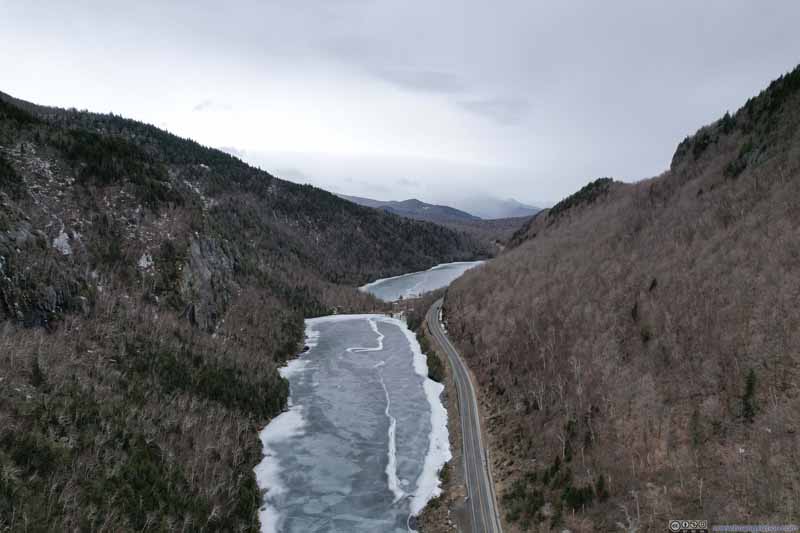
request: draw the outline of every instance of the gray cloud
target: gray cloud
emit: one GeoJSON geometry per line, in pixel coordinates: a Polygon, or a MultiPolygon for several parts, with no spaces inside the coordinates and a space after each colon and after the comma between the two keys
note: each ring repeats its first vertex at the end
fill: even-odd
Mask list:
{"type": "Polygon", "coordinates": [[[420,187],[421,185],[420,181],[414,180],[407,178],[401,178],[396,181],[398,185],[405,189],[415,189],[420,187]]]}
{"type": "Polygon", "coordinates": [[[460,106],[469,111],[485,117],[504,125],[522,122],[529,104],[525,100],[511,97],[498,97],[479,100],[463,101],[458,103],[460,106]]]}
{"type": "Polygon", "coordinates": [[[313,183],[313,178],[308,174],[296,168],[279,168],[274,170],[273,174],[283,179],[296,182],[297,183],[313,183]]]}
{"type": "Polygon", "coordinates": [[[194,106],[192,110],[196,112],[217,111],[227,112],[232,110],[232,105],[222,102],[218,102],[210,99],[206,99],[199,103],[194,106]]]}
{"type": "Polygon", "coordinates": [[[457,93],[464,91],[464,84],[457,76],[451,73],[429,70],[421,70],[401,68],[394,68],[392,69],[379,69],[374,72],[384,80],[397,85],[414,90],[447,93],[457,93]]]}
{"type": "MultiPolygon", "coordinates": [[[[348,190],[364,191],[365,196],[379,199],[384,198],[390,198],[395,193],[394,189],[385,185],[384,184],[366,180],[354,180],[349,181],[348,190]]],[[[345,187],[340,187],[336,192],[345,192],[345,187]]],[[[323,185],[320,185],[324,188],[328,188],[323,185]]]]}
{"type": "Polygon", "coordinates": [[[396,48],[378,38],[345,34],[324,42],[323,46],[326,53],[340,61],[355,65],[368,75],[403,88],[429,92],[456,93],[465,90],[465,82],[456,73],[431,67],[404,53],[398,52],[396,48]]]}
{"type": "Polygon", "coordinates": [[[0,24],[5,53],[0,56],[1,90],[39,103],[113,112],[168,126],[207,145],[247,147],[226,151],[269,168],[295,169],[321,186],[348,193],[400,198],[412,193],[440,203],[458,195],[490,193],[531,203],[556,201],[599,175],[634,180],[658,174],[667,166],[677,143],[697,128],[736,108],[798,62],[800,3],[790,0],[757,3],[749,0],[678,0],[667,3],[634,0],[545,2],[507,0],[502,9],[481,0],[384,2],[348,0],[306,2],[235,0],[224,5],[215,0],[173,1],[83,0],[79,2],[6,2],[0,24]],[[282,159],[257,160],[256,153],[282,151],[282,159]],[[42,75],[29,76],[32,63],[42,75]],[[97,42],[114,42],[114,47],[98,47],[97,42]]]}

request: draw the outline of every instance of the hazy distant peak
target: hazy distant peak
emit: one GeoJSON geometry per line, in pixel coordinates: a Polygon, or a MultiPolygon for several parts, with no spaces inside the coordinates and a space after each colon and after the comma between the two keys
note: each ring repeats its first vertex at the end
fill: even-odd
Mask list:
{"type": "Polygon", "coordinates": [[[431,204],[427,204],[417,199],[413,198],[402,201],[398,202],[400,204],[411,207],[425,208],[426,207],[441,207],[439,206],[432,206],[431,204]]]}
{"type": "Polygon", "coordinates": [[[508,198],[504,199],[492,197],[471,197],[459,202],[459,205],[466,210],[484,219],[493,219],[523,217],[531,216],[542,210],[540,208],[520,202],[512,198],[508,198]]]}

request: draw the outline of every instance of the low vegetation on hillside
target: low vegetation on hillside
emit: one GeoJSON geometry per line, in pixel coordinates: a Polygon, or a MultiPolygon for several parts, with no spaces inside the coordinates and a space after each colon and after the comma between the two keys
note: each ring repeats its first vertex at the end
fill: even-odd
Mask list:
{"type": "Polygon", "coordinates": [[[503,251],[509,244],[513,242],[513,238],[533,217],[515,217],[513,218],[508,218],[468,221],[450,222],[440,223],[446,227],[468,234],[478,241],[487,245],[494,255],[503,251]]]}
{"type": "Polygon", "coordinates": [[[117,116],[39,107],[0,94],[0,531],[257,531],[260,497],[252,470],[262,456],[257,431],[286,405],[288,386],[275,369],[302,347],[303,318],[333,312],[380,310],[385,305],[353,288],[372,279],[429,268],[437,263],[475,258],[483,247],[461,233],[354,205],[324,191],[282,181],[227,154],[117,116]]]}
{"type": "Polygon", "coordinates": [[[424,293],[421,297],[405,300],[402,304],[402,308],[408,328],[414,332],[419,343],[422,353],[426,355],[426,360],[429,378],[440,383],[444,381],[446,371],[445,367],[446,363],[431,343],[425,327],[425,318],[428,311],[433,304],[444,295],[444,289],[439,289],[424,293]]]}
{"type": "Polygon", "coordinates": [[[489,426],[502,511],[511,531],[662,531],[669,518],[703,518],[715,523],[796,523],[800,490],[797,463],[800,452],[800,312],[796,303],[800,278],[800,68],[776,81],[741,109],[704,128],[681,143],[666,174],[634,184],[598,180],[550,210],[537,215],[515,238],[518,247],[454,282],[445,300],[449,329],[475,373],[490,410],[489,426]]]}

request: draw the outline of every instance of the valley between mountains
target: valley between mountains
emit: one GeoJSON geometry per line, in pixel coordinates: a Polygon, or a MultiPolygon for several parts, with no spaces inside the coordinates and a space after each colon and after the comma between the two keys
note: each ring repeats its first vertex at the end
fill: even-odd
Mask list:
{"type": "MultiPolygon", "coordinates": [[[[409,302],[391,303],[357,288],[370,282],[450,263],[484,260],[443,290],[442,316],[448,340],[474,378],[476,433],[461,427],[456,434],[479,441],[488,451],[484,466],[498,505],[496,531],[661,531],[671,518],[701,518],[716,523],[793,523],[800,512],[800,310],[800,68],[779,78],[737,110],[698,130],[678,145],[668,171],[632,184],[603,177],[511,228],[468,220],[442,225],[356,204],[320,189],[285,181],[223,152],[123,117],[41,106],[0,93],[0,531],[258,531],[264,499],[253,470],[263,457],[257,433],[289,407],[289,383],[277,370],[303,351],[309,319],[336,314],[405,312],[407,323],[422,348],[430,377],[443,381],[452,357],[438,330],[421,324],[433,297],[406,291],[409,302]]],[[[420,521],[423,532],[451,530],[449,515],[466,507],[454,476],[420,521]]],[[[374,420],[390,424],[390,392],[377,368],[364,365],[385,408],[374,420]]],[[[368,340],[404,330],[384,329],[363,319],[358,334],[368,340]]]]}

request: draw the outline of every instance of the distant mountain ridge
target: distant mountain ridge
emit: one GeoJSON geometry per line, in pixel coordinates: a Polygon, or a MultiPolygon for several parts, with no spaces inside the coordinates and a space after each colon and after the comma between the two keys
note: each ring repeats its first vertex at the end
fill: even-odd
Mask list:
{"type": "Polygon", "coordinates": [[[461,207],[485,220],[524,217],[530,217],[541,211],[541,208],[523,203],[511,198],[502,199],[491,197],[472,197],[459,202],[461,207]]]}
{"type": "Polygon", "coordinates": [[[417,199],[411,199],[400,201],[383,201],[356,196],[338,195],[342,198],[363,206],[380,209],[409,218],[439,223],[448,222],[459,222],[481,220],[476,216],[455,208],[443,205],[428,204],[417,199]]]}
{"type": "Polygon", "coordinates": [[[497,252],[502,251],[515,234],[521,232],[530,220],[531,215],[513,216],[497,218],[484,219],[467,212],[449,206],[429,204],[416,199],[411,199],[403,201],[382,201],[356,196],[338,195],[342,198],[357,204],[411,219],[435,223],[468,235],[480,242],[490,250],[497,252]]]}

